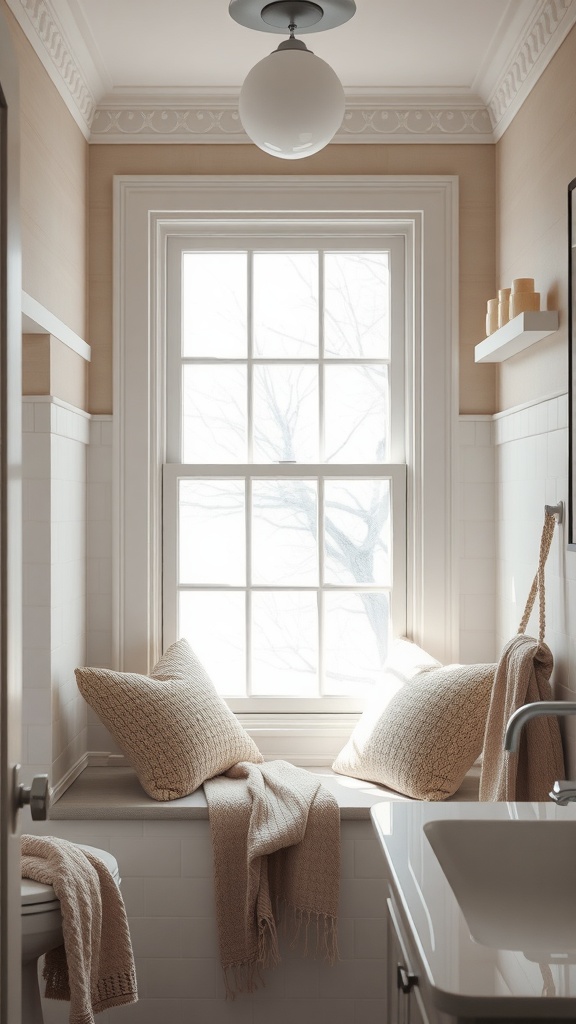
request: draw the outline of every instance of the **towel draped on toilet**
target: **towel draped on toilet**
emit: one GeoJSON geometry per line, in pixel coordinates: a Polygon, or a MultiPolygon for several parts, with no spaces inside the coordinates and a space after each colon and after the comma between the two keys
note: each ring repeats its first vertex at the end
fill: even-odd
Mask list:
{"type": "Polygon", "coordinates": [[[26,835],[22,837],[21,876],[52,886],[60,904],[64,945],[48,952],[45,958],[44,975],[47,998],[70,1000],[69,1024],[94,1024],[94,1015],[110,1007],[137,1002],[137,992],[135,968],[125,908],[119,889],[106,865],[96,856],[63,839],[26,835]]]}

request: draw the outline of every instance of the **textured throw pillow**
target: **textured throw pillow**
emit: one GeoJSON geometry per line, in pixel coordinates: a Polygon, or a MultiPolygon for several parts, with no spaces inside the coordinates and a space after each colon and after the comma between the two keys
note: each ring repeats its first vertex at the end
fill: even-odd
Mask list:
{"type": "Polygon", "coordinates": [[[185,640],[181,639],[168,649],[148,676],[99,668],[77,668],[75,674],[80,692],[110,731],[130,760],[145,791],[156,800],[167,801],[183,797],[193,792],[207,779],[224,772],[239,761],[262,762],[263,758],[255,744],[219,695],[204,669],[185,640]]]}
{"type": "Polygon", "coordinates": [[[397,685],[387,697],[373,702],[366,710],[347,743],[333,764],[333,769],[338,773],[384,785],[416,800],[444,800],[456,791],[481,751],[495,669],[494,664],[468,666],[454,665],[431,669],[417,674],[402,685],[397,685]]]}

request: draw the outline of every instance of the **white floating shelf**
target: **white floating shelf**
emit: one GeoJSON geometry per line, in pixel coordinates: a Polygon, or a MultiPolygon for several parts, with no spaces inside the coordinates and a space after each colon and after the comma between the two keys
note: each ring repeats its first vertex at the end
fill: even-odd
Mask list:
{"type": "Polygon", "coordinates": [[[475,362],[501,362],[515,355],[558,330],[558,311],[534,311],[522,313],[497,330],[483,341],[475,346],[475,362]]]}

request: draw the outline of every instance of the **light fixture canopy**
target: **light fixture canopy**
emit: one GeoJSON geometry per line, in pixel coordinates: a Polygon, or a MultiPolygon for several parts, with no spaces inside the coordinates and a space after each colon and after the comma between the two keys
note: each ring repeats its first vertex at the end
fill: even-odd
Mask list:
{"type": "Polygon", "coordinates": [[[235,0],[229,0],[229,14],[238,23],[253,30],[285,34],[291,23],[296,25],[298,34],[323,31],[338,27],[352,18],[356,11],[356,3],[352,0],[317,0],[313,3],[307,0],[235,0]]]}
{"type": "Polygon", "coordinates": [[[232,17],[241,24],[260,31],[289,32],[291,36],[250,70],[240,93],[239,112],[244,130],[257,146],[271,155],[285,159],[299,159],[316,153],[329,143],[341,125],[345,110],[345,97],[341,83],[332,68],[309,50],[301,40],[295,38],[295,33],[320,31],[342,24],[354,15],[356,7],[353,0],[273,0],[267,3],[262,0],[231,0],[229,10],[232,17]]]}

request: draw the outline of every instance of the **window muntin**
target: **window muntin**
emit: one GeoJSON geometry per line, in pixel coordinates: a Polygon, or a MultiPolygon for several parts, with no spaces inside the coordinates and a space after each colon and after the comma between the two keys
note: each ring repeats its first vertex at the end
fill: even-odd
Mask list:
{"type": "MultiPolygon", "coordinates": [[[[402,632],[405,616],[405,467],[389,465],[390,452],[402,450],[404,442],[392,425],[402,423],[403,332],[392,341],[392,310],[390,269],[392,246],[309,248],[269,251],[250,249],[193,251],[179,238],[180,253],[171,263],[173,276],[179,275],[182,314],[168,338],[168,379],[181,393],[181,413],[170,417],[169,449],[177,457],[165,473],[164,643],[186,634],[223,694],[233,703],[306,699],[306,707],[364,696],[380,672],[391,630],[402,632]],[[230,293],[218,312],[194,314],[194,303],[217,302],[218,261],[221,256],[230,293]],[[228,341],[225,334],[230,317],[236,318],[228,341]],[[216,332],[216,344],[210,348],[210,329],[216,332]],[[398,387],[392,399],[392,379],[398,387]]],[[[395,273],[401,278],[400,246],[396,245],[395,273]]],[[[403,281],[395,280],[398,305],[403,301],[403,281]]]]}

